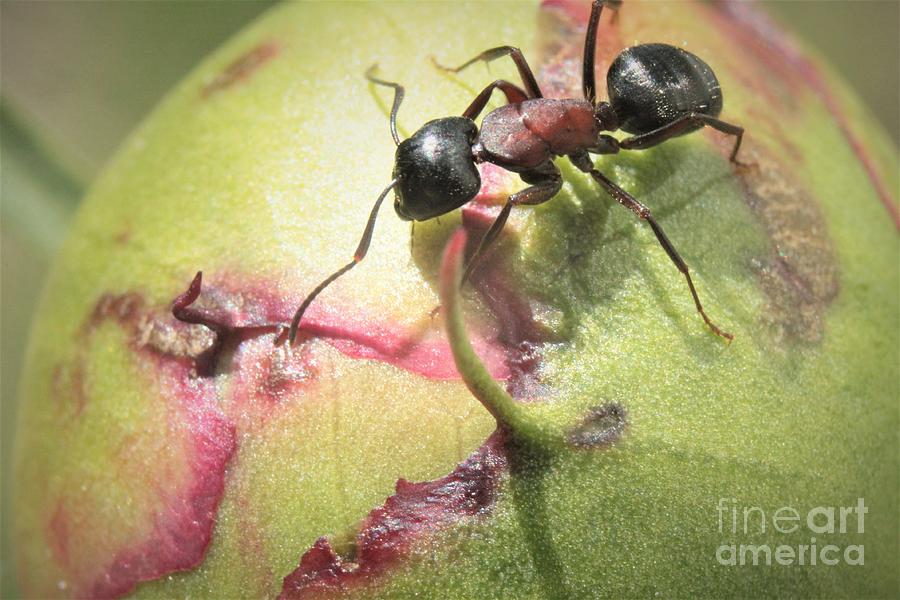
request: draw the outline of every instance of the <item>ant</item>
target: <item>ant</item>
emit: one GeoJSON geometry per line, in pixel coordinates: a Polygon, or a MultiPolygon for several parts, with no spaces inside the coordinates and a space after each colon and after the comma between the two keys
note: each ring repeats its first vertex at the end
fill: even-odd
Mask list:
{"type": "Polygon", "coordinates": [[[525,88],[504,80],[495,80],[479,93],[462,115],[430,120],[408,139],[400,141],[395,120],[405,92],[401,85],[373,77],[374,64],[365,75],[373,83],[395,89],[390,116],[390,131],[397,147],[391,183],[378,196],[352,261],[325,279],[307,296],[295,314],[287,335],[293,345],[304,313],[318,294],[366,257],[379,208],[391,189],[395,190],[395,211],[402,220],[423,221],[438,217],[464,205],[476,196],[481,186],[477,163],[491,163],[518,174],[530,186],[511,195],[469,260],[461,280],[464,285],[480,257],[500,233],[513,207],[547,202],[561,190],[563,179],[553,159],[566,155],[577,168],[591,176],[613,198],[648,223],[662,247],[686,280],[698,312],[714,333],[729,340],[734,338],[711,321],[702,307],[687,266],[648,208],[594,167],[590,154],[614,154],[622,150],[646,149],[672,138],[709,126],[736,139],[729,160],[735,164],[744,129],[717,118],[724,104],[720,85],[712,69],[696,55],[668,44],[642,44],[623,50],[608,68],[607,79],[609,101],[596,102],[594,59],[598,25],[603,6],[616,8],[622,0],[594,0],[586,34],[583,59],[583,99],[545,99],[520,49],[506,45],[489,49],[456,68],[437,67],[456,73],[479,61],[489,62],[508,55],[514,63],[525,88]],[[474,121],[482,111],[496,88],[503,93],[509,103],[485,115],[479,130],[474,121]],[[621,129],[632,136],[621,140],[601,132],[621,129]]]}

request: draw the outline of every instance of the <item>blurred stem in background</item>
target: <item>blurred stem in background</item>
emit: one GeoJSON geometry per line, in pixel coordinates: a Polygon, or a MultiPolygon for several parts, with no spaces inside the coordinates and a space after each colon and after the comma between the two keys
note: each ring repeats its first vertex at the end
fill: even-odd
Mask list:
{"type": "MultiPolygon", "coordinates": [[[[0,357],[2,404],[0,457],[2,461],[2,540],[0,598],[15,596],[9,557],[7,494],[11,484],[9,465],[18,376],[31,316],[47,269],[86,187],[123,139],[164,94],[206,54],[272,4],[274,0],[226,2],[38,2],[7,0],[0,2],[0,184],[2,263],[2,345],[0,357]]],[[[811,46],[817,47],[856,89],[897,142],[900,137],[900,32],[900,1],[821,0],[762,2],[772,15],[784,22],[811,46]]]]}

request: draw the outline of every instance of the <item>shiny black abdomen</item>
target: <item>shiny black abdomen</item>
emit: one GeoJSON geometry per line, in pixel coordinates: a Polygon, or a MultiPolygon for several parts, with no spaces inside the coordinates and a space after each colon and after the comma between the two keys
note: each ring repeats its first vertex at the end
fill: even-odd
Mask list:
{"type": "Polygon", "coordinates": [[[472,145],[478,133],[477,127],[472,120],[462,117],[449,117],[428,122],[413,135],[400,143],[396,151],[393,177],[397,179],[395,210],[402,219],[422,221],[447,213],[472,199],[478,192],[481,185],[480,176],[472,156],[472,145]]]}
{"type": "Polygon", "coordinates": [[[649,132],[675,120],[682,115],[696,112],[718,117],[723,105],[723,98],[719,82],[710,67],[695,55],[679,48],[665,44],[643,44],[626,49],[617,57],[608,70],[607,83],[610,102],[618,118],[621,129],[635,135],[649,132]]]}

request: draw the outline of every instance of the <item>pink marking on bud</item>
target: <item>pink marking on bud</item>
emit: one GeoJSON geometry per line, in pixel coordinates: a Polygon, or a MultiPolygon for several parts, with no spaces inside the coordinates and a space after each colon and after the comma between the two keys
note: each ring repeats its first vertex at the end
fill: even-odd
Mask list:
{"type": "Polygon", "coordinates": [[[60,565],[67,566],[69,563],[69,517],[63,499],[60,499],[57,503],[54,511],[48,525],[48,540],[55,559],[60,565]]]}
{"type": "Polygon", "coordinates": [[[395,494],[387,499],[383,506],[373,510],[363,521],[356,539],[354,560],[345,560],[335,552],[326,538],[322,537],[301,557],[298,567],[284,578],[280,600],[308,600],[331,597],[351,588],[367,585],[414,552],[416,544],[431,535],[467,518],[477,518],[489,513],[495,501],[500,480],[507,467],[506,436],[499,429],[478,449],[452,472],[444,477],[428,482],[412,483],[402,479],[397,481],[395,494]]]}
{"type": "MultiPolygon", "coordinates": [[[[92,497],[106,491],[83,487],[78,493],[63,493],[55,499],[56,507],[47,525],[47,539],[56,560],[65,573],[73,595],[112,599],[127,594],[140,582],[156,579],[170,573],[194,568],[202,562],[211,539],[217,510],[224,490],[225,467],[236,449],[235,428],[219,410],[214,382],[197,377],[193,362],[183,354],[184,344],[155,340],[153,332],[165,327],[176,329],[183,338],[192,336],[189,326],[171,319],[167,322],[145,308],[141,295],[132,293],[118,295],[106,294],[97,301],[95,308],[80,329],[76,355],[70,363],[54,370],[54,393],[75,395],[78,405],[75,416],[90,417],[83,412],[91,397],[83,376],[92,336],[102,324],[113,322],[130,335],[128,348],[137,362],[152,365],[157,375],[159,401],[165,404],[173,422],[181,425],[172,431],[172,443],[181,443],[188,473],[182,482],[167,482],[165,486],[147,486],[147,478],[166,481],[169,465],[159,464],[160,472],[136,472],[113,464],[123,485],[133,484],[152,496],[153,510],[140,516],[150,521],[149,532],[141,539],[131,540],[125,547],[109,549],[107,541],[97,539],[94,532],[84,530],[70,515],[90,513],[92,497]],[[94,562],[84,562],[71,553],[74,544],[78,544],[79,552],[94,556],[94,562]]],[[[60,416],[68,427],[79,427],[65,410],[60,416]]],[[[133,438],[125,437],[122,443],[127,446],[133,438]]]]}
{"type": "MultiPolygon", "coordinates": [[[[350,358],[378,360],[430,379],[455,381],[459,377],[452,359],[452,354],[443,333],[437,325],[412,329],[399,326],[384,325],[357,311],[347,312],[324,307],[320,303],[312,305],[304,317],[301,338],[319,337],[350,358]]],[[[196,276],[188,291],[178,296],[173,304],[175,317],[185,322],[202,324],[218,334],[219,338],[237,335],[243,339],[274,333],[290,320],[294,310],[276,290],[263,284],[243,283],[243,291],[232,291],[229,285],[223,283],[204,287],[202,296],[196,276]]],[[[506,364],[507,350],[499,344],[474,335],[474,346],[482,353],[492,375],[501,380],[509,379],[510,371],[506,364]]]]}
{"type": "Polygon", "coordinates": [[[225,466],[236,449],[235,427],[215,408],[215,391],[211,383],[197,380],[187,365],[160,359],[161,380],[166,383],[163,397],[178,404],[177,409],[190,432],[185,448],[190,474],[188,488],[181,490],[160,490],[164,507],[154,515],[152,529],[146,539],[119,551],[90,590],[89,595],[96,598],[117,598],[133,590],[137,583],[157,579],[167,574],[194,568],[202,562],[210,542],[218,508],[224,491],[225,466]]]}
{"type": "Polygon", "coordinates": [[[276,56],[280,50],[279,45],[270,41],[261,43],[236,59],[206,85],[201,92],[201,96],[206,99],[214,94],[227,89],[240,82],[245,81],[264,64],[276,56]]]}

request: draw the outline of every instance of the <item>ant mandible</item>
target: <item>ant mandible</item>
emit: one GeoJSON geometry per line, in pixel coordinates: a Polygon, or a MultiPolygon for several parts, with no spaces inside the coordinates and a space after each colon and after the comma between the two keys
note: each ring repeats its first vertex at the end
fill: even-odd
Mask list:
{"type": "Polygon", "coordinates": [[[402,220],[425,221],[445,214],[473,200],[482,186],[476,163],[491,163],[518,174],[530,186],[511,195],[468,262],[461,281],[465,284],[479,258],[500,233],[514,205],[538,205],[552,199],[562,188],[562,177],[553,160],[566,155],[575,166],[595,179],[613,198],[649,224],[661,246],[685,278],[699,314],[714,333],[729,340],[734,338],[711,321],[702,307],[687,266],[648,208],[594,167],[590,154],[613,154],[623,150],[645,149],[708,125],[736,139],[729,159],[735,164],[744,129],[718,119],[724,102],[720,85],[712,69],[694,54],[667,44],[642,44],[623,50],[608,68],[607,81],[609,101],[596,102],[594,59],[598,25],[603,7],[620,4],[620,0],[594,0],[586,33],[583,61],[583,99],[545,99],[520,49],[508,45],[489,49],[458,67],[444,69],[456,73],[475,63],[509,56],[517,68],[525,89],[505,80],[495,80],[478,94],[461,116],[430,120],[409,138],[400,142],[395,119],[405,91],[401,85],[373,77],[374,65],[365,76],[372,83],[395,89],[390,116],[390,131],[397,147],[392,181],[378,196],[352,261],[325,279],[307,296],[295,314],[287,335],[293,345],[304,313],[316,296],[365,257],[371,240],[377,213],[389,191],[395,189],[395,211],[402,220]],[[509,103],[485,115],[480,131],[474,121],[486,105],[494,90],[499,88],[509,103]],[[602,132],[620,129],[632,135],[620,141],[602,132]]]}

